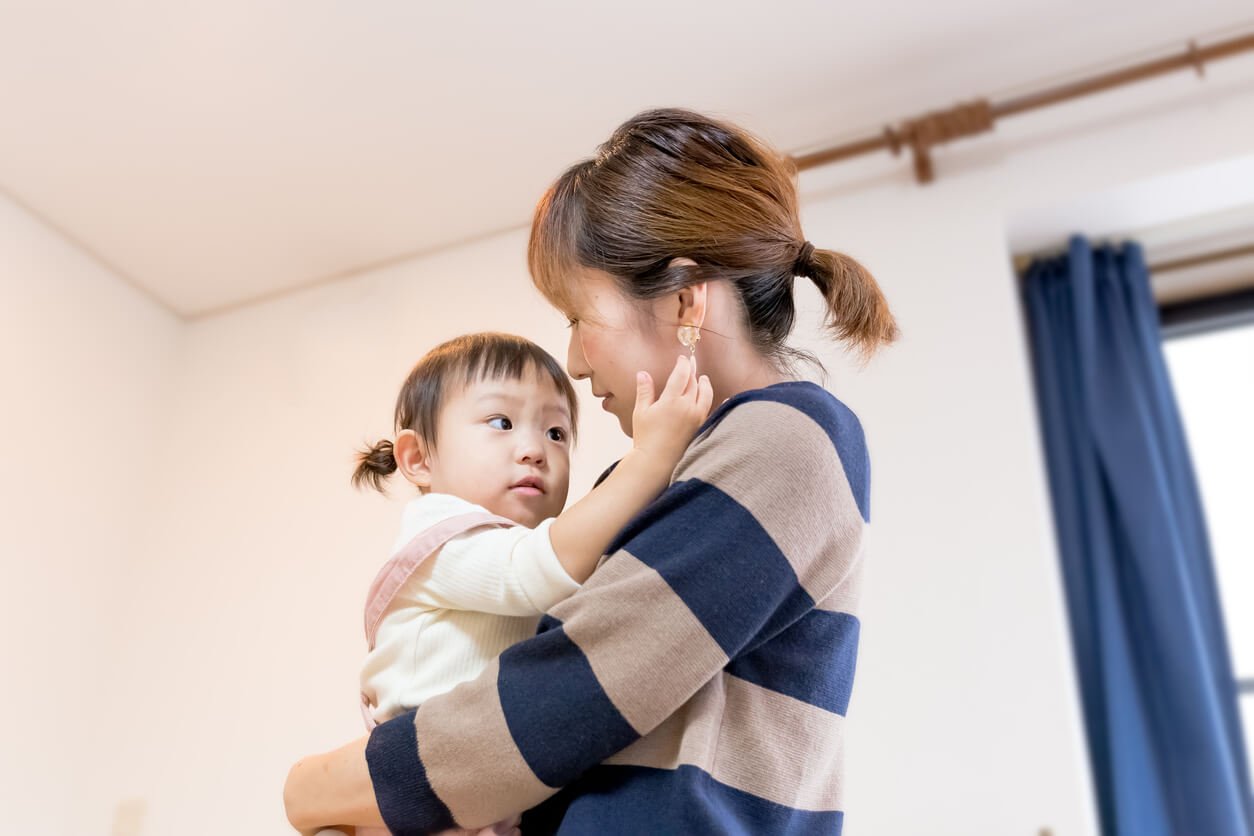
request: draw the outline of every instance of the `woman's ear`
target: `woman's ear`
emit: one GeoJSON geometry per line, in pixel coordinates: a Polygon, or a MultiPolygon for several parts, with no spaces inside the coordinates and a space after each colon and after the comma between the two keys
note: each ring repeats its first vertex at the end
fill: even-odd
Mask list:
{"type": "Polygon", "coordinates": [[[431,488],[431,473],[427,446],[418,436],[416,432],[406,428],[398,433],[393,443],[393,453],[398,469],[405,479],[418,487],[425,492],[431,488]]]}
{"type": "Polygon", "coordinates": [[[704,324],[707,312],[708,290],[708,282],[701,283],[684,288],[678,292],[679,302],[678,318],[680,323],[700,327],[704,324]]]}
{"type": "MultiPolygon", "coordinates": [[[[694,325],[700,328],[704,323],[707,311],[708,287],[708,281],[704,281],[685,287],[676,293],[678,307],[676,313],[678,325],[694,325]]],[[[668,267],[683,266],[696,266],[696,262],[686,257],[675,257],[669,263],[668,267]]]]}

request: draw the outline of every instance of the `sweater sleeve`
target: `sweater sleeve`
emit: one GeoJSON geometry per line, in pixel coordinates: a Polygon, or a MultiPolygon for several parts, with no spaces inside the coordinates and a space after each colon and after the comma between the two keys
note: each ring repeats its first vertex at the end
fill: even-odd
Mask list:
{"type": "Polygon", "coordinates": [[[784,630],[839,587],[857,562],[866,527],[867,461],[861,430],[851,412],[790,401],[785,391],[737,404],[694,441],[677,468],[675,482],[618,535],[605,561],[579,592],[554,607],[538,635],[508,649],[480,676],[375,729],[365,751],[378,806],[390,829],[401,834],[434,832],[449,826],[480,827],[532,807],[592,767],[654,729],[735,658],[784,630]]]}
{"type": "Polygon", "coordinates": [[[530,616],[542,614],[580,588],[580,584],[567,574],[553,550],[549,532],[552,519],[541,522],[534,530],[519,526],[508,528],[481,528],[452,539],[417,571],[401,593],[406,602],[426,607],[475,611],[507,616],[530,616]]]}

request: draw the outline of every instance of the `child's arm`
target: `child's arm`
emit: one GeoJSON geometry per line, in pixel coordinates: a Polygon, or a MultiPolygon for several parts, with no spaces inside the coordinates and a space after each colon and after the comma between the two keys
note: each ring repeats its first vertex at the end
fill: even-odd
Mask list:
{"type": "Polygon", "coordinates": [[[588,578],[613,538],[629,521],[667,487],[673,470],[709,411],[713,394],[707,377],[695,381],[688,358],[680,358],[661,395],[654,401],[653,384],[647,373],[639,380],[634,422],[635,446],[599,486],[556,518],[542,522],[537,528],[484,529],[471,536],[454,539],[433,557],[420,588],[411,589],[412,603],[424,606],[518,616],[542,614],[575,592],[588,578]]]}
{"type": "Polygon", "coordinates": [[[667,487],[674,469],[711,409],[713,396],[711,384],[707,376],[695,377],[695,365],[681,354],[660,396],[654,401],[653,381],[646,371],[638,373],[636,401],[633,416],[633,448],[606,479],[586,496],[555,519],[549,531],[553,549],[566,572],[581,585],[590,576],[615,535],[667,487]]]}

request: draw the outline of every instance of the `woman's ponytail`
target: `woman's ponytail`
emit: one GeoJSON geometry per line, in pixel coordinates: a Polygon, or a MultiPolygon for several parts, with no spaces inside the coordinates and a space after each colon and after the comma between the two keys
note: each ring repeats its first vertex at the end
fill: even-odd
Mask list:
{"type": "Polygon", "coordinates": [[[381,493],[385,493],[385,482],[387,477],[397,470],[392,441],[383,440],[366,449],[357,452],[358,463],[351,480],[354,487],[361,488],[365,482],[381,493]]]}
{"type": "Polygon", "coordinates": [[[683,109],[645,110],[620,126],[594,156],[569,168],[546,194],[533,218],[528,261],[536,287],[558,308],[569,313],[580,290],[581,267],[607,273],[625,297],[655,301],[701,281],[725,280],[734,287],[745,312],[749,338],[760,355],[792,374],[795,360],[822,365],[813,353],[786,344],[795,322],[794,278],[803,275],[815,281],[826,299],[828,328],[865,359],[897,336],[896,324],[876,283],[863,267],[844,254],[814,248],[802,235],[794,162],[738,126],[683,109]],[[695,265],[675,270],[675,258],[690,259],[695,265]]]}
{"type": "Polygon", "coordinates": [[[865,363],[881,345],[892,343],[900,335],[895,320],[876,281],[867,269],[851,257],[839,252],[813,248],[803,244],[802,255],[807,256],[804,264],[798,264],[797,274],[806,276],[814,282],[826,300],[827,310],[826,323],[839,339],[851,345],[865,363]]]}

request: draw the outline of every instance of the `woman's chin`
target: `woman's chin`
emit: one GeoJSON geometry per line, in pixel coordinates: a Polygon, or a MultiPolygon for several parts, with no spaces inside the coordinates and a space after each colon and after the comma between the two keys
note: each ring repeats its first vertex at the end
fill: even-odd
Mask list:
{"type": "Polygon", "coordinates": [[[630,415],[624,416],[616,414],[614,415],[618,420],[622,431],[627,437],[632,438],[633,437],[633,429],[632,416],[630,415]]]}

